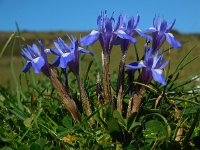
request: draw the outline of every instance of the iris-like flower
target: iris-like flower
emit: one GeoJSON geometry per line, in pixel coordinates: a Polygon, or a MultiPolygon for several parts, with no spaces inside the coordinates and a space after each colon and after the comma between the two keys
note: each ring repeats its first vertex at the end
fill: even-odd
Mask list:
{"type": "Polygon", "coordinates": [[[22,71],[26,73],[29,70],[32,65],[33,68],[35,73],[39,73],[41,69],[45,64],[45,60],[41,54],[37,46],[36,45],[36,44],[31,45],[33,46],[28,45],[26,48],[22,48],[22,53],[21,53],[23,57],[27,60],[26,64],[23,69],[22,71]]]}
{"type": "MultiPolygon", "coordinates": [[[[120,26],[123,26],[122,30],[128,35],[131,37],[135,34],[137,33],[138,34],[141,36],[145,36],[143,37],[147,36],[138,28],[137,28],[140,18],[140,17],[138,14],[135,21],[134,17],[131,17],[128,22],[128,24],[126,27],[126,16],[124,15],[120,15],[118,19],[118,24],[120,24],[120,26]]],[[[117,45],[120,44],[121,46],[121,48],[123,52],[127,51],[129,46],[131,42],[129,39],[122,39],[119,37],[117,37],[116,41],[113,43],[117,45]]],[[[134,45],[136,41],[134,38],[133,38],[135,41],[134,43],[132,42],[134,45]]]]}
{"type": "Polygon", "coordinates": [[[139,81],[145,84],[149,84],[153,77],[154,80],[162,84],[162,85],[166,85],[166,81],[165,81],[163,69],[168,63],[168,61],[167,60],[164,64],[163,53],[163,52],[160,54],[158,54],[158,51],[156,51],[154,56],[152,55],[153,51],[153,49],[149,48],[148,50],[147,48],[145,55],[144,60],[142,60],[138,62],[134,62],[130,64],[126,65],[126,67],[133,70],[143,68],[142,72],[140,76],[139,81]]]}
{"type": "Polygon", "coordinates": [[[154,51],[156,51],[160,48],[165,41],[166,39],[167,41],[172,47],[177,48],[181,47],[181,46],[180,42],[178,42],[170,31],[171,31],[174,25],[176,20],[174,18],[174,21],[169,24],[164,20],[162,20],[157,17],[155,17],[153,21],[153,27],[151,27],[144,32],[147,33],[152,33],[153,37],[153,42],[152,49],[153,47],[154,51]]]}
{"type": "Polygon", "coordinates": [[[103,49],[104,54],[110,54],[113,44],[113,43],[116,39],[118,37],[122,39],[126,39],[130,41],[130,42],[134,44],[136,41],[134,38],[127,34],[124,30],[124,25],[125,27],[124,21],[122,16],[119,16],[118,23],[117,21],[115,28],[114,25],[114,21],[115,23],[113,16],[110,18],[108,18],[107,14],[103,12],[97,19],[98,31],[94,30],[88,35],[82,38],[81,39],[80,41],[82,46],[86,46],[91,45],[97,41],[98,40],[99,40],[103,49]]]}
{"type": "Polygon", "coordinates": [[[54,46],[55,44],[56,49],[51,49],[51,53],[52,53],[58,56],[57,57],[53,62],[53,65],[56,67],[60,66],[62,68],[67,68],[67,65],[69,65],[70,69],[75,73],[77,74],[79,69],[79,53],[87,53],[93,55],[93,53],[78,46],[78,40],[76,40],[73,36],[69,37],[69,38],[71,42],[69,46],[60,38],[59,37],[57,41],[54,41],[54,46]]]}

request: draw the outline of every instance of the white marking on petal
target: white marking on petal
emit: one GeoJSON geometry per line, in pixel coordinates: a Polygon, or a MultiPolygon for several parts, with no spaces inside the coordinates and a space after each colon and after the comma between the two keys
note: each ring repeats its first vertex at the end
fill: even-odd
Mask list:
{"type": "Polygon", "coordinates": [[[82,47],[78,47],[78,50],[84,49],[82,47]]]}
{"type": "Polygon", "coordinates": [[[155,30],[155,28],[153,27],[148,28],[151,30],[155,30]]]}
{"type": "Polygon", "coordinates": [[[143,61],[143,60],[139,62],[139,65],[145,66],[146,68],[146,66],[143,61]]]}
{"type": "Polygon", "coordinates": [[[64,54],[61,56],[66,57],[71,53],[63,53],[64,54]]]}
{"type": "Polygon", "coordinates": [[[169,36],[174,37],[172,33],[168,33],[169,36]]]}
{"type": "Polygon", "coordinates": [[[127,34],[122,30],[118,30],[117,32],[121,34],[127,34]]]}
{"type": "Polygon", "coordinates": [[[50,52],[51,54],[50,49],[45,49],[45,51],[44,49],[45,53],[49,54],[50,52]]]}
{"type": "Polygon", "coordinates": [[[142,30],[137,28],[137,31],[142,32],[142,30]]]}
{"type": "Polygon", "coordinates": [[[98,33],[98,31],[94,30],[92,30],[90,34],[90,35],[94,35],[98,33]]]}
{"type": "Polygon", "coordinates": [[[32,60],[34,61],[32,62],[37,63],[40,57],[37,57],[32,60]]]}
{"type": "Polygon", "coordinates": [[[163,72],[161,69],[155,69],[156,72],[161,75],[163,72]]]}

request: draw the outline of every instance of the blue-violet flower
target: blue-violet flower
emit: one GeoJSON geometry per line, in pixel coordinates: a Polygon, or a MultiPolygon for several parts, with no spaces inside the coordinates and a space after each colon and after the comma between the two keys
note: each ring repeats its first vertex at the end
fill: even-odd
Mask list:
{"type": "Polygon", "coordinates": [[[118,37],[122,39],[127,39],[132,43],[134,44],[136,41],[134,38],[127,34],[124,30],[123,18],[120,15],[118,21],[115,26],[114,28],[114,23],[115,21],[113,17],[113,16],[110,18],[108,18],[107,14],[103,12],[97,19],[98,31],[94,30],[88,35],[82,38],[81,39],[80,41],[82,46],[86,46],[91,45],[97,41],[98,39],[103,49],[104,54],[110,54],[113,44],[113,43],[116,39],[118,37]]]}
{"type": "Polygon", "coordinates": [[[154,80],[162,84],[162,85],[166,85],[166,81],[165,81],[163,68],[168,64],[168,62],[167,60],[164,64],[163,53],[163,52],[160,54],[159,55],[157,50],[154,55],[154,57],[152,54],[154,49],[150,48],[148,50],[147,48],[145,55],[144,60],[142,60],[138,62],[134,62],[125,66],[129,69],[134,69],[132,70],[143,68],[142,72],[139,78],[139,82],[141,82],[145,84],[149,84],[153,77],[154,80]]]}
{"type": "Polygon", "coordinates": [[[57,41],[54,41],[55,49],[51,49],[51,53],[55,54],[57,56],[55,60],[53,61],[53,65],[56,67],[67,68],[67,64],[73,72],[74,73],[78,74],[79,66],[79,53],[87,53],[93,55],[93,53],[78,46],[78,40],[76,40],[73,36],[69,37],[69,38],[71,42],[69,46],[60,38],[59,37],[57,41]]]}
{"type": "Polygon", "coordinates": [[[181,47],[181,46],[180,42],[176,40],[172,33],[169,32],[171,31],[173,26],[174,26],[176,20],[174,18],[174,21],[169,24],[164,20],[159,19],[159,17],[155,17],[153,21],[153,27],[151,27],[144,32],[147,33],[152,33],[153,38],[153,42],[152,47],[154,50],[155,51],[157,51],[162,45],[165,41],[166,39],[167,41],[172,47],[177,48],[181,47]]]}
{"type": "Polygon", "coordinates": [[[24,67],[22,71],[26,73],[30,68],[32,66],[34,70],[35,73],[39,73],[41,69],[45,64],[45,60],[41,54],[36,44],[31,45],[33,46],[28,45],[27,47],[23,48],[22,49],[22,53],[21,53],[22,55],[26,60],[27,61],[25,66],[24,67]]]}
{"type": "MultiPolygon", "coordinates": [[[[126,16],[124,15],[120,15],[118,19],[118,24],[121,24],[119,25],[124,27],[122,28],[126,34],[132,37],[133,36],[137,33],[138,34],[141,36],[146,37],[147,39],[151,39],[149,38],[151,37],[145,34],[137,27],[140,19],[140,17],[138,14],[135,20],[134,17],[131,17],[128,22],[128,24],[126,27],[126,16]]],[[[122,39],[118,37],[116,41],[113,43],[117,45],[120,44],[121,46],[121,48],[123,52],[127,51],[130,44],[131,43],[129,39],[122,39]]],[[[135,41],[136,43],[136,40],[135,41]]]]}

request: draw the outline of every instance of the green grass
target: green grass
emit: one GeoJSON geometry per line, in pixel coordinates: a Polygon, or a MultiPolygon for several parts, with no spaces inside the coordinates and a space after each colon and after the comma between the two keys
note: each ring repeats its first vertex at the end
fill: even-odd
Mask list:
{"type": "MultiPolygon", "coordinates": [[[[37,37],[44,41],[46,47],[53,47],[52,40],[59,36],[66,38],[65,32],[41,33],[36,33],[22,32],[20,37],[11,40],[0,60],[0,149],[42,150],[57,149],[120,149],[124,147],[131,149],[178,149],[182,148],[187,149],[199,149],[200,129],[200,98],[199,100],[200,92],[195,89],[194,85],[199,85],[199,81],[191,79],[195,74],[199,74],[199,58],[188,64],[191,60],[200,55],[199,35],[183,35],[176,33],[175,36],[183,43],[183,47],[178,50],[171,49],[169,54],[166,54],[166,59],[170,58],[170,71],[166,73],[168,84],[165,88],[154,82],[146,87],[146,90],[141,108],[141,113],[136,115],[132,115],[127,119],[123,118],[116,110],[113,110],[109,107],[103,112],[104,107],[98,105],[95,86],[95,75],[100,72],[101,60],[101,49],[99,43],[86,48],[96,53],[88,78],[86,78],[88,63],[94,59],[89,56],[83,56],[80,63],[81,75],[93,107],[93,116],[96,121],[95,126],[90,126],[88,123],[89,118],[85,116],[82,110],[80,102],[80,94],[77,90],[77,84],[71,72],[69,85],[72,97],[76,102],[82,113],[81,124],[75,123],[70,115],[60,101],[60,98],[48,79],[41,74],[35,75],[32,70],[26,74],[21,72],[24,62],[23,58],[19,55],[21,51],[20,47],[26,44],[32,44],[37,37]],[[181,141],[177,141],[177,133],[183,130],[181,141]],[[178,72],[180,74],[177,79],[178,72]]],[[[120,56],[120,47],[114,47],[112,51],[110,64],[112,85],[116,84],[117,73],[120,56]]],[[[144,44],[145,40],[139,37],[137,46],[140,58],[142,57],[144,44]]],[[[131,47],[128,52],[127,63],[135,61],[134,47],[131,47]]],[[[1,47],[3,48],[11,33],[1,33],[1,47]]],[[[125,94],[124,103],[128,102],[129,96],[125,94]]],[[[168,49],[169,45],[165,44],[163,48],[168,49]]],[[[79,37],[80,33],[72,33],[79,37]]]]}

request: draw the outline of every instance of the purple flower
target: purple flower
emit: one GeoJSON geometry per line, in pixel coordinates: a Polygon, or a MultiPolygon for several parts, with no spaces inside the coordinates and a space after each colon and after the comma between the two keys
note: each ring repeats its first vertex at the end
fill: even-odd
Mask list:
{"type": "Polygon", "coordinates": [[[69,46],[60,38],[59,37],[57,41],[54,41],[55,49],[51,49],[51,53],[52,53],[58,56],[56,58],[53,62],[53,65],[56,67],[60,66],[62,68],[67,68],[67,65],[69,65],[70,69],[75,73],[77,74],[79,69],[79,53],[87,53],[93,55],[93,53],[82,48],[78,46],[78,40],[76,40],[73,36],[69,37],[69,38],[71,42],[69,46]]]}
{"type": "Polygon", "coordinates": [[[41,69],[45,64],[45,60],[41,54],[38,48],[34,43],[31,47],[29,44],[26,48],[22,48],[22,53],[21,53],[23,57],[27,60],[26,64],[23,69],[22,71],[26,73],[30,68],[32,66],[34,70],[35,73],[39,73],[41,69]]]}
{"type": "MultiPolygon", "coordinates": [[[[125,20],[126,16],[124,15],[120,15],[118,19],[118,23],[122,25],[123,25],[124,28],[123,29],[125,33],[131,37],[135,35],[136,33],[140,35],[141,36],[146,37],[147,39],[151,38],[149,36],[145,34],[137,27],[140,19],[140,17],[138,14],[135,20],[134,17],[131,17],[128,22],[128,24],[126,27],[126,18],[125,20]]],[[[120,44],[121,46],[121,48],[123,52],[128,50],[128,48],[130,44],[131,43],[129,39],[120,39],[119,36],[115,42],[116,45],[120,44]]],[[[135,41],[136,43],[136,40],[135,41]]]]}
{"type": "Polygon", "coordinates": [[[173,26],[174,26],[176,20],[174,18],[174,21],[169,24],[164,20],[159,19],[159,17],[155,17],[153,21],[153,27],[151,27],[144,32],[147,33],[152,33],[153,37],[153,42],[152,49],[153,47],[154,51],[156,51],[160,48],[165,41],[166,39],[167,41],[172,47],[177,48],[181,47],[181,46],[180,42],[178,42],[170,31],[171,31],[173,26]]]}
{"type": "Polygon", "coordinates": [[[154,50],[150,48],[146,51],[145,55],[144,60],[142,60],[138,62],[134,62],[130,64],[126,65],[126,67],[133,70],[143,68],[142,72],[139,78],[139,81],[145,84],[149,84],[153,77],[154,80],[162,84],[162,85],[166,85],[165,79],[164,76],[163,68],[168,64],[168,62],[167,60],[164,64],[163,53],[163,52],[160,54],[159,55],[157,50],[154,55],[153,57],[152,55],[153,51],[154,50]]]}
{"type": "Polygon", "coordinates": [[[108,18],[107,14],[103,12],[97,19],[98,31],[94,30],[88,35],[82,38],[81,39],[80,41],[82,46],[87,46],[92,44],[99,40],[103,49],[103,52],[107,54],[110,54],[113,44],[113,43],[116,39],[118,37],[122,39],[126,39],[130,41],[131,43],[135,43],[136,41],[134,38],[127,34],[124,30],[124,18],[120,15],[115,27],[113,26],[114,22],[115,22],[113,17],[109,18],[108,18]]]}

